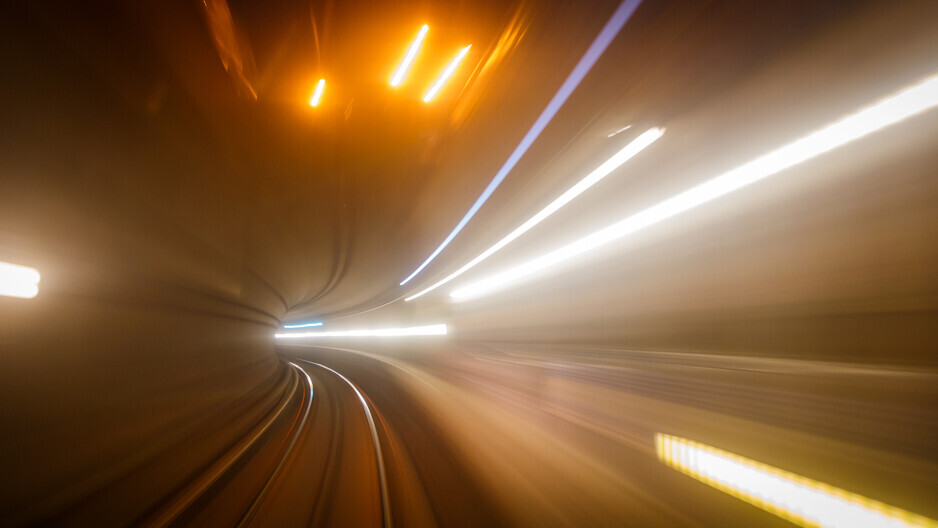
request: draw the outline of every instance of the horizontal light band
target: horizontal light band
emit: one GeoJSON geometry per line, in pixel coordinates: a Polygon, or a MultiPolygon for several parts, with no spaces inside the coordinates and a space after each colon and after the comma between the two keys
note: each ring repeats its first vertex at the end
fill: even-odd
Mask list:
{"type": "Polygon", "coordinates": [[[284,324],[282,328],[289,329],[303,328],[312,327],[319,327],[324,324],[321,322],[314,322],[310,323],[304,323],[284,324]]]}
{"type": "Polygon", "coordinates": [[[402,83],[404,76],[412,63],[419,49],[424,38],[428,31],[428,25],[423,25],[419,31],[417,36],[409,48],[402,62],[393,76],[390,81],[390,85],[394,87],[398,86],[402,83]]]}
{"type": "Polygon", "coordinates": [[[452,274],[416,294],[406,298],[407,302],[424,295],[453,280],[506,246],[597,183],[654,142],[663,135],[664,129],[652,128],[639,136],[536,214],[494,245],[452,274]]]}
{"type": "Polygon", "coordinates": [[[313,95],[310,100],[310,105],[314,107],[318,106],[320,102],[323,93],[325,81],[324,79],[320,79],[317,84],[316,88],[313,95]]]}
{"type": "Polygon", "coordinates": [[[0,262],[0,296],[5,296],[21,298],[34,298],[38,293],[38,287],[41,277],[39,271],[33,268],[4,262],[0,262]]]}
{"type": "Polygon", "coordinates": [[[436,324],[432,325],[413,327],[359,330],[324,332],[302,332],[280,333],[275,334],[275,338],[301,338],[324,337],[386,337],[409,336],[422,336],[443,335],[447,335],[447,328],[445,324],[436,324]]]}
{"type": "Polygon", "coordinates": [[[423,98],[424,102],[429,102],[440,90],[449,78],[452,76],[459,64],[466,55],[472,46],[468,45],[459,52],[449,64],[435,83],[423,98]]]}
{"type": "Polygon", "coordinates": [[[669,466],[706,484],[803,527],[829,527],[846,528],[869,527],[938,527],[936,521],[832,486],[709,446],[681,438],[659,433],[655,436],[656,453],[659,459],[669,466]]]}
{"type": "Polygon", "coordinates": [[[668,199],[572,243],[516,267],[466,286],[451,293],[454,299],[466,299],[479,296],[509,285],[535,272],[596,248],[725,195],[888,126],[938,105],[938,75],[933,75],[920,82],[830,125],[668,199]]]}

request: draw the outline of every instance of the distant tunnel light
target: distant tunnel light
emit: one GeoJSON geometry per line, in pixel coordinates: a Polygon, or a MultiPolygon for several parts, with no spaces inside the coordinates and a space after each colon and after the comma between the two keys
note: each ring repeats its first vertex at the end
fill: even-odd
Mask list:
{"type": "Polygon", "coordinates": [[[527,132],[483,191],[458,223],[439,245],[412,273],[398,284],[402,286],[408,283],[432,262],[464,228],[507,176],[554,117],[632,15],[643,0],[623,0],[565,80],[527,132]]]}
{"type": "Polygon", "coordinates": [[[308,323],[300,323],[284,324],[282,328],[288,329],[292,329],[314,327],[319,327],[324,324],[321,322],[312,322],[308,323]]]}
{"type": "Polygon", "coordinates": [[[325,80],[321,78],[318,82],[314,92],[309,102],[310,106],[315,107],[319,105],[324,90],[325,80]]]}
{"type": "Polygon", "coordinates": [[[658,128],[651,128],[639,136],[540,211],[494,245],[452,274],[420,292],[405,299],[410,301],[428,293],[456,278],[483,261],[522,235],[581,194],[660,138],[665,130],[658,128]]]}
{"type": "Polygon", "coordinates": [[[503,287],[507,287],[533,273],[589,251],[725,195],[914,115],[938,105],[938,75],[932,75],[924,80],[836,122],[690,189],[554,251],[501,273],[486,278],[452,292],[451,296],[456,299],[465,299],[480,296],[503,287]]]}
{"type": "Polygon", "coordinates": [[[657,433],[654,438],[658,458],[671,467],[704,483],[800,526],[849,528],[870,527],[938,527],[938,522],[862,496],[724,451],[702,444],[673,436],[657,433]]]}
{"type": "Polygon", "coordinates": [[[428,31],[428,25],[423,25],[420,30],[417,36],[409,48],[403,60],[390,80],[390,84],[393,88],[399,86],[403,81],[405,75],[414,60],[424,38],[428,31]]]}
{"type": "Polygon", "coordinates": [[[449,64],[435,83],[425,95],[423,99],[425,102],[429,102],[440,90],[447,81],[453,74],[458,66],[470,49],[472,45],[468,45],[459,52],[449,64]]]}
{"type": "Polygon", "coordinates": [[[275,338],[303,338],[326,337],[387,337],[410,336],[422,336],[447,335],[447,326],[444,324],[436,324],[434,325],[412,327],[358,330],[323,332],[302,332],[280,333],[275,334],[275,338]]]}
{"type": "Polygon", "coordinates": [[[5,296],[21,298],[34,298],[38,293],[38,285],[40,281],[40,274],[37,270],[33,268],[4,262],[0,262],[0,296],[5,296]]]}

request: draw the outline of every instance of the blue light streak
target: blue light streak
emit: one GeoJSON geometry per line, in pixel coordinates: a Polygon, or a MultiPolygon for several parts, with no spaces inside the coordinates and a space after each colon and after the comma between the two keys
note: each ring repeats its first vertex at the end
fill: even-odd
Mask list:
{"type": "Polygon", "coordinates": [[[314,322],[312,323],[306,323],[288,324],[284,324],[282,328],[289,329],[301,328],[314,327],[318,327],[324,324],[321,322],[314,322]]]}
{"type": "Polygon", "coordinates": [[[453,230],[433,253],[409,276],[400,283],[401,287],[406,284],[423,270],[462,230],[510,172],[549,123],[583,79],[642,2],[642,0],[623,0],[549,103],[495,176],[453,230]]]}

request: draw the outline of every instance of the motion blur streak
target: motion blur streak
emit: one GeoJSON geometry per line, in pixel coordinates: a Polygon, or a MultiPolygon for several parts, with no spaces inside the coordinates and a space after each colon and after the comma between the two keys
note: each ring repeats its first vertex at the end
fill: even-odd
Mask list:
{"type": "Polygon", "coordinates": [[[606,49],[643,0],[624,0],[617,9],[587,50],[564,82],[518,145],[481,194],[453,230],[422,264],[400,283],[401,286],[405,285],[424,269],[461,231],[507,176],[559,110],[606,49]]]}
{"type": "Polygon", "coordinates": [[[423,98],[424,102],[429,102],[442,88],[447,81],[453,74],[458,66],[470,49],[472,45],[468,45],[459,52],[453,59],[442,73],[436,82],[428,91],[423,98]]]}
{"type": "Polygon", "coordinates": [[[37,269],[4,262],[0,262],[0,296],[5,296],[23,298],[34,298],[38,293],[38,284],[40,281],[40,275],[37,269]]]}
{"type": "Polygon", "coordinates": [[[657,456],[666,464],[698,480],[801,526],[849,528],[862,527],[937,527],[938,522],[801,476],[696,442],[659,433],[655,437],[657,456]]]}
{"type": "Polygon", "coordinates": [[[601,180],[654,142],[663,135],[664,129],[652,128],[642,134],[544,208],[497,243],[449,276],[416,294],[404,299],[410,301],[428,293],[458,277],[507,245],[538,224],[601,180]]]}
{"type": "Polygon", "coordinates": [[[412,63],[419,49],[424,38],[428,31],[428,25],[423,25],[420,30],[417,36],[409,48],[407,53],[396,72],[393,76],[390,82],[391,86],[395,87],[400,85],[402,83],[404,76],[412,63]]]}
{"type": "Polygon", "coordinates": [[[920,82],[830,125],[686,191],[550,253],[504,272],[479,281],[454,291],[451,296],[456,299],[465,299],[479,296],[508,285],[530,274],[591,250],[739,189],[883,128],[938,105],[938,75],[933,75],[920,82]]]}
{"type": "Polygon", "coordinates": [[[306,323],[288,324],[284,324],[282,328],[289,329],[303,328],[312,327],[319,327],[324,324],[321,322],[314,322],[312,323],[306,323]]]}
{"type": "Polygon", "coordinates": [[[320,79],[310,100],[310,106],[317,107],[319,104],[323,93],[325,81],[324,79],[320,79]]]}
{"type": "Polygon", "coordinates": [[[443,335],[447,335],[447,328],[445,324],[436,324],[416,327],[376,329],[342,331],[326,332],[313,332],[279,333],[275,334],[275,338],[297,338],[320,337],[385,337],[408,336],[420,336],[443,335]]]}

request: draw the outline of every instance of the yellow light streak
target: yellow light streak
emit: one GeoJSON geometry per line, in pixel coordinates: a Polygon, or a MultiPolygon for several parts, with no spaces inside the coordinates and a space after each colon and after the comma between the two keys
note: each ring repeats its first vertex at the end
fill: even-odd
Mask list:
{"type": "Polygon", "coordinates": [[[443,72],[437,81],[425,95],[423,99],[425,102],[429,102],[440,90],[449,78],[452,76],[459,64],[466,55],[471,47],[471,45],[468,45],[460,51],[443,72]]]}
{"type": "Polygon", "coordinates": [[[656,433],[655,438],[656,452],[659,459],[669,466],[693,478],[800,526],[808,528],[833,527],[938,527],[938,522],[933,520],[835,487],[706,445],[682,438],[656,433]]]}
{"type": "Polygon", "coordinates": [[[316,88],[309,102],[310,106],[315,107],[319,105],[324,89],[325,81],[324,79],[320,79],[317,84],[316,88]]]}
{"type": "Polygon", "coordinates": [[[424,24],[421,28],[417,36],[409,48],[407,53],[397,70],[390,80],[390,85],[393,87],[399,86],[402,82],[407,71],[413,62],[424,38],[428,31],[428,25],[424,24]]]}

